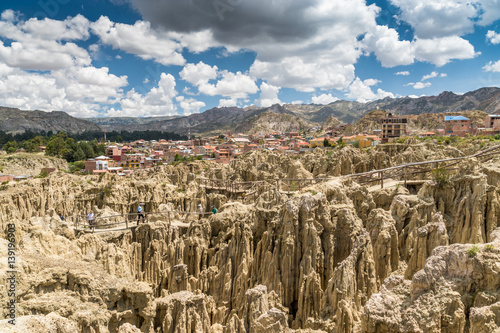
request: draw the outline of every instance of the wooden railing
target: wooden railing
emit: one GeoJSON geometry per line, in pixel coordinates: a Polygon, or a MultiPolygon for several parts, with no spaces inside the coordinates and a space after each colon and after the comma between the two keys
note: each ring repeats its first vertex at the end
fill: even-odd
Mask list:
{"type": "MultiPolygon", "coordinates": [[[[139,213],[122,214],[103,216],[97,216],[94,218],[92,226],[90,226],[87,215],[79,215],[67,217],[66,220],[71,223],[75,229],[86,229],[90,230],[97,229],[104,231],[108,229],[116,228],[118,226],[122,226],[124,227],[119,229],[128,229],[138,225],[138,222],[143,223],[161,221],[165,221],[171,224],[173,220],[185,223],[189,223],[198,220],[200,216],[199,212],[171,211],[166,211],[162,212],[143,212],[144,218],[139,217],[139,213]]],[[[205,212],[201,214],[203,216],[214,214],[211,212],[205,212]]]]}

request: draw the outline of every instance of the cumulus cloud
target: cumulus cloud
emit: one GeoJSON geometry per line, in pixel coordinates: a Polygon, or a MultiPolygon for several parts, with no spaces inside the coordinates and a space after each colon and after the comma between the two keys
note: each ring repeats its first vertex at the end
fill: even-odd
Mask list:
{"type": "Polygon", "coordinates": [[[373,79],[368,79],[363,81],[357,77],[351,84],[348,89],[348,93],[346,93],[346,96],[351,99],[354,99],[362,103],[378,99],[382,99],[386,97],[395,98],[394,94],[385,91],[379,88],[375,94],[372,90],[371,87],[379,83],[380,81],[373,79]]]}
{"type": "Polygon", "coordinates": [[[410,73],[409,71],[399,71],[401,72],[396,72],[395,75],[403,76],[407,76],[411,74],[410,73]]]}
{"type": "Polygon", "coordinates": [[[91,24],[92,31],[99,37],[101,42],[111,46],[115,49],[119,49],[129,53],[134,54],[143,59],[148,60],[152,59],[164,65],[183,65],[185,60],[181,53],[182,48],[180,44],[164,36],[160,32],[156,32],[151,28],[150,23],[143,21],[138,21],[133,25],[112,22],[108,17],[102,16],[97,21],[91,24]]]}
{"type": "Polygon", "coordinates": [[[433,78],[438,77],[439,73],[435,71],[434,71],[427,75],[424,75],[421,80],[422,81],[423,81],[433,78]]]}
{"type": "Polygon", "coordinates": [[[236,99],[221,99],[220,98],[218,107],[234,107],[238,105],[238,100],[236,99]]]}
{"type": "Polygon", "coordinates": [[[256,105],[263,107],[268,107],[274,104],[281,103],[280,99],[278,98],[278,94],[280,90],[280,87],[278,87],[265,83],[267,82],[262,82],[260,89],[261,92],[258,100],[256,100],[256,105]]]}
{"type": "Polygon", "coordinates": [[[468,33],[473,32],[475,24],[486,26],[500,18],[500,8],[497,0],[478,0],[472,1],[450,0],[432,1],[434,0],[390,0],[391,3],[401,9],[401,19],[407,22],[414,28],[415,34],[418,38],[429,39],[456,36],[462,36],[468,33]]]}
{"type": "Polygon", "coordinates": [[[186,116],[195,113],[199,113],[202,108],[206,107],[206,105],[204,102],[196,100],[192,98],[187,98],[183,96],[177,96],[176,99],[180,106],[183,110],[183,115],[186,116]]]}
{"type": "Polygon", "coordinates": [[[496,31],[489,30],[486,35],[487,40],[492,44],[500,44],[500,34],[495,32],[496,31]]]}
{"type": "Polygon", "coordinates": [[[470,59],[475,57],[481,53],[479,52],[475,52],[474,48],[470,42],[458,36],[429,39],[418,39],[413,43],[415,52],[415,56],[417,60],[428,62],[440,67],[448,63],[454,59],[470,59]]]}
{"type": "Polygon", "coordinates": [[[400,41],[398,32],[397,31],[386,26],[377,26],[375,29],[367,33],[362,41],[367,49],[374,52],[376,57],[381,63],[383,67],[393,67],[401,65],[411,65],[414,61],[414,57],[412,43],[409,41],[400,41]]]}
{"type": "Polygon", "coordinates": [[[153,87],[150,91],[143,95],[137,92],[133,89],[129,91],[126,95],[117,102],[121,105],[121,110],[111,109],[105,114],[108,116],[136,116],[140,115],[147,116],[165,116],[177,114],[177,108],[175,104],[174,99],[177,95],[175,78],[170,74],[162,73],[157,87],[153,87]]]}
{"type": "Polygon", "coordinates": [[[334,102],[339,100],[340,99],[331,95],[333,94],[330,93],[328,94],[322,94],[318,96],[314,95],[312,98],[312,103],[315,104],[319,104],[326,105],[334,102]]]}
{"type": "Polygon", "coordinates": [[[431,83],[429,82],[419,82],[413,83],[415,82],[411,82],[405,85],[406,86],[411,86],[415,89],[422,89],[431,86],[431,83]]]}
{"type": "Polygon", "coordinates": [[[255,80],[249,76],[240,72],[233,73],[226,70],[221,71],[215,66],[211,66],[201,62],[197,64],[187,64],[180,73],[181,78],[186,81],[197,87],[199,92],[206,95],[213,96],[220,95],[226,97],[230,97],[234,100],[245,98],[247,98],[249,94],[257,93],[259,89],[255,83],[255,80]],[[210,82],[216,80],[218,82],[210,82]]]}
{"type": "Polygon", "coordinates": [[[483,68],[484,71],[493,72],[500,72],[500,60],[498,61],[494,62],[490,61],[487,65],[486,64],[483,68]]]}

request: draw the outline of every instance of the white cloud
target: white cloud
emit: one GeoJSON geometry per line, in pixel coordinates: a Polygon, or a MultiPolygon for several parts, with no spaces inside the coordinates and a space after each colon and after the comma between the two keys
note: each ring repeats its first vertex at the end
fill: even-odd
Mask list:
{"type": "Polygon", "coordinates": [[[141,115],[146,116],[164,116],[176,114],[177,108],[173,100],[177,95],[175,78],[170,74],[162,73],[157,87],[153,87],[149,92],[144,95],[137,92],[133,89],[127,93],[125,97],[118,101],[121,107],[121,110],[110,109],[106,115],[109,116],[137,116],[141,115]]]}
{"type": "Polygon", "coordinates": [[[185,60],[181,53],[183,47],[179,43],[169,38],[165,32],[160,32],[152,29],[149,22],[142,21],[138,21],[133,25],[112,22],[108,17],[102,16],[97,21],[91,24],[91,29],[100,39],[102,43],[112,46],[115,49],[119,49],[131,54],[134,54],[143,59],[148,60],[152,59],[161,64],[166,65],[183,65],[185,60]]]}
{"type": "Polygon", "coordinates": [[[475,53],[474,48],[470,42],[457,36],[448,37],[429,39],[418,39],[413,42],[415,52],[415,56],[417,60],[429,62],[439,67],[440,67],[448,63],[454,59],[470,59],[475,57],[480,54],[479,52],[475,53]]]}
{"type": "Polygon", "coordinates": [[[294,100],[296,101],[292,101],[291,104],[294,105],[304,104],[305,103],[301,100],[294,100]]]}
{"type": "Polygon", "coordinates": [[[496,31],[489,30],[486,35],[487,40],[492,44],[500,44],[500,34],[495,32],[496,31]]]}
{"type": "Polygon", "coordinates": [[[218,70],[217,66],[210,66],[200,61],[198,64],[194,64],[190,63],[186,64],[182,71],[180,73],[180,77],[184,80],[190,83],[195,86],[199,87],[199,86],[208,84],[209,81],[217,78],[218,74],[218,70]]]}
{"type": "Polygon", "coordinates": [[[401,76],[406,76],[410,75],[410,72],[408,71],[401,71],[394,74],[401,76]]]}
{"type": "Polygon", "coordinates": [[[238,99],[247,98],[249,94],[253,94],[259,91],[254,79],[247,75],[240,72],[233,73],[226,70],[220,71],[218,70],[217,66],[210,66],[200,61],[198,64],[187,64],[180,73],[181,78],[186,81],[197,87],[199,92],[206,95],[213,96],[219,95],[233,99],[238,99]],[[211,81],[217,80],[217,82],[211,83],[211,81]]]}
{"type": "Polygon", "coordinates": [[[223,77],[215,84],[201,84],[198,88],[201,93],[211,96],[220,95],[226,97],[230,97],[233,99],[238,99],[247,98],[248,94],[253,94],[258,92],[258,88],[253,79],[250,77],[240,72],[233,73],[225,70],[218,74],[223,77]]]}
{"type": "Polygon", "coordinates": [[[259,99],[255,101],[257,105],[263,107],[268,107],[274,104],[282,103],[278,97],[278,94],[280,90],[280,87],[278,87],[265,83],[267,82],[262,82],[260,89],[261,91],[259,99]]]}
{"type": "Polygon", "coordinates": [[[429,82],[416,82],[418,83],[410,84],[409,85],[413,86],[414,89],[421,89],[431,86],[431,83],[429,82]]]}
{"type": "Polygon", "coordinates": [[[459,35],[460,36],[473,31],[474,22],[470,19],[478,16],[478,10],[473,2],[469,2],[454,0],[443,0],[439,1],[429,0],[390,0],[393,5],[400,7],[401,11],[401,18],[413,27],[418,38],[426,38],[431,39],[437,37],[443,37],[459,35]]]}
{"type": "Polygon", "coordinates": [[[422,81],[423,81],[433,78],[438,77],[439,73],[438,73],[435,71],[434,71],[427,75],[424,75],[421,80],[422,81]]]}
{"type": "Polygon", "coordinates": [[[496,62],[494,62],[490,61],[488,64],[483,67],[484,72],[485,71],[492,72],[500,72],[500,60],[496,62]]]}
{"type": "Polygon", "coordinates": [[[334,102],[339,100],[339,98],[332,96],[332,94],[328,93],[330,94],[323,94],[319,96],[314,95],[312,98],[312,103],[315,104],[319,104],[326,105],[334,102]]]}
{"type": "Polygon", "coordinates": [[[233,107],[237,106],[238,103],[237,99],[221,99],[220,98],[218,107],[233,107]]]}
{"type": "Polygon", "coordinates": [[[370,87],[375,85],[381,81],[374,79],[369,79],[362,81],[357,77],[351,84],[348,89],[348,93],[345,93],[347,97],[358,101],[363,103],[369,101],[378,99],[382,99],[386,97],[395,98],[394,94],[385,91],[381,89],[377,89],[377,93],[374,93],[370,87]]]}
{"type": "Polygon", "coordinates": [[[199,113],[202,108],[206,107],[206,105],[204,102],[196,100],[192,98],[186,98],[183,96],[178,96],[177,95],[176,100],[184,111],[183,114],[185,116],[195,113],[199,113]]]}
{"type": "Polygon", "coordinates": [[[398,32],[385,26],[376,26],[376,28],[366,34],[362,42],[368,51],[373,51],[378,60],[380,61],[383,67],[393,67],[401,65],[411,65],[414,61],[413,51],[411,41],[400,41],[398,32]]]}

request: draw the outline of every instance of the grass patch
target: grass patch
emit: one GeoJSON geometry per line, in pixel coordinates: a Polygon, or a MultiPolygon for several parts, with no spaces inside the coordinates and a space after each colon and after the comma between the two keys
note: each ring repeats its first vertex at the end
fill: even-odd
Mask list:
{"type": "Polygon", "coordinates": [[[475,257],[479,251],[479,249],[477,245],[475,244],[467,250],[467,254],[471,257],[475,257]]]}
{"type": "Polygon", "coordinates": [[[486,247],[486,251],[491,252],[494,250],[494,245],[490,243],[491,244],[486,244],[485,249],[486,247]]]}

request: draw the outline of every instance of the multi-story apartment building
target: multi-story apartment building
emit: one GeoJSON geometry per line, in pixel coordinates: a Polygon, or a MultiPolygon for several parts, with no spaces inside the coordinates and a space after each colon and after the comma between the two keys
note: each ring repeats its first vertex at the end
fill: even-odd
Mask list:
{"type": "Polygon", "coordinates": [[[461,116],[445,116],[445,135],[457,136],[462,137],[468,134],[472,133],[471,119],[461,116]]]}
{"type": "Polygon", "coordinates": [[[395,139],[407,134],[407,118],[405,117],[395,116],[390,113],[387,117],[382,119],[382,142],[384,143],[392,141],[395,139]]]}

